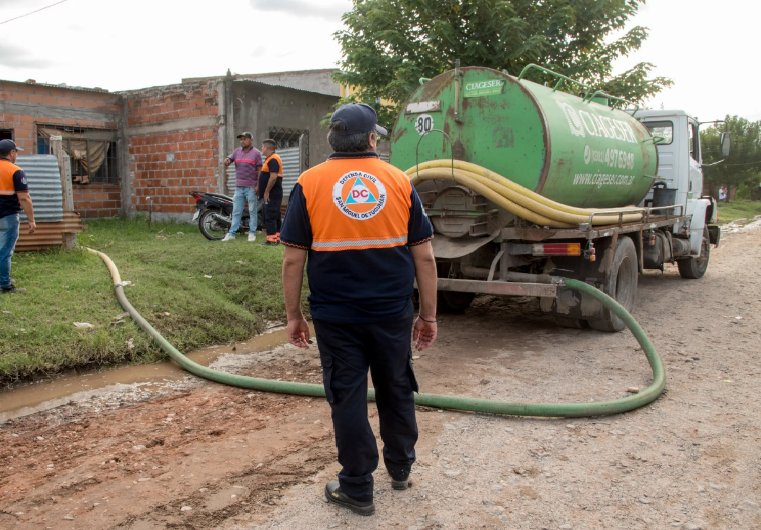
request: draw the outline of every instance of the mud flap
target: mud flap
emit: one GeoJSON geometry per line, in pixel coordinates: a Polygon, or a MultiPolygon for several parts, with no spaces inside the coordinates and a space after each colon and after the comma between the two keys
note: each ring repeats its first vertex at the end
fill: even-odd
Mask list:
{"type": "MultiPolygon", "coordinates": [[[[540,298],[540,308],[543,312],[562,317],[581,320],[586,320],[600,317],[604,308],[598,301],[590,296],[583,296],[582,293],[574,289],[558,286],[557,298],[540,298]]],[[[588,280],[585,282],[599,289],[601,287],[597,282],[588,280]]]]}
{"type": "Polygon", "coordinates": [[[721,237],[721,230],[719,226],[708,226],[709,238],[710,244],[713,244],[717,249],[719,245],[721,237]]]}

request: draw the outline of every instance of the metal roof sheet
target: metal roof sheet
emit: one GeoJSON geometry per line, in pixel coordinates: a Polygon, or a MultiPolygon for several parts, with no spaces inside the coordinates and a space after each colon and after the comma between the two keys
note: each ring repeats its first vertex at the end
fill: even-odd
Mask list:
{"type": "Polygon", "coordinates": [[[83,228],[79,214],[75,212],[64,212],[63,221],[53,223],[43,222],[37,224],[37,228],[33,234],[29,234],[26,226],[22,225],[15,248],[15,252],[34,251],[44,250],[51,247],[59,246],[63,244],[63,233],[79,233],[83,231],[83,228]]]}
{"type": "MultiPolygon", "coordinates": [[[[25,171],[33,204],[35,220],[37,222],[59,222],[63,220],[62,191],[60,172],[56,155],[25,155],[17,157],[16,164],[25,171]]],[[[26,216],[22,212],[20,221],[27,222],[26,216]]]]}
{"type": "Polygon", "coordinates": [[[31,86],[39,86],[53,88],[58,88],[62,89],[78,91],[93,92],[107,94],[111,93],[106,89],[95,87],[91,88],[78,86],[69,86],[64,83],[60,84],[40,83],[36,82],[32,83],[24,81],[19,81],[9,80],[0,80],[0,82],[7,82],[19,84],[23,84],[31,86]]]}

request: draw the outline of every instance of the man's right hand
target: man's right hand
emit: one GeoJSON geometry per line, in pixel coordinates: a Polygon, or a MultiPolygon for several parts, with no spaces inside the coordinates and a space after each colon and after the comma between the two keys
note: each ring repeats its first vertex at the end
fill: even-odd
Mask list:
{"type": "Polygon", "coordinates": [[[310,333],[308,325],[305,319],[302,317],[301,319],[293,320],[289,320],[287,326],[287,330],[289,342],[295,346],[302,348],[308,348],[310,333]]]}
{"type": "Polygon", "coordinates": [[[35,232],[36,228],[36,224],[34,221],[30,221],[28,224],[28,233],[31,234],[35,232]]]}
{"type": "Polygon", "coordinates": [[[224,163],[225,166],[229,166],[231,164],[231,160],[229,158],[225,158],[224,163]]]}

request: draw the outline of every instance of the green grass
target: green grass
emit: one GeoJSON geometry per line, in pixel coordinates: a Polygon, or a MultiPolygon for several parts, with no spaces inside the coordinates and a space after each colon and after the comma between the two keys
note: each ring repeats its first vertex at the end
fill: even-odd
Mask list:
{"type": "MultiPolygon", "coordinates": [[[[114,220],[91,222],[88,229],[77,237],[79,244],[102,251],[115,262],[123,280],[130,280],[135,285],[125,287],[125,293],[138,312],[181,351],[186,352],[208,345],[243,340],[263,331],[267,320],[281,320],[286,317],[280,277],[283,250],[248,242],[239,234],[237,241],[224,243],[207,241],[193,224],[154,223],[149,231],[144,218],[132,221],[114,220]]],[[[0,296],[0,379],[0,384],[74,368],[93,367],[119,363],[156,362],[166,356],[128,317],[123,324],[110,324],[122,311],[114,294],[112,280],[104,263],[95,255],[81,248],[76,250],[17,254],[13,256],[12,273],[18,287],[29,289],[27,293],[0,296]],[[95,329],[77,329],[72,322],[89,322],[95,329]],[[127,347],[130,338],[134,348],[127,347]]]]}
{"type": "Polygon", "coordinates": [[[719,203],[719,223],[722,224],[743,218],[747,218],[751,220],[756,216],[761,214],[761,201],[735,200],[728,203],[719,203]]]}

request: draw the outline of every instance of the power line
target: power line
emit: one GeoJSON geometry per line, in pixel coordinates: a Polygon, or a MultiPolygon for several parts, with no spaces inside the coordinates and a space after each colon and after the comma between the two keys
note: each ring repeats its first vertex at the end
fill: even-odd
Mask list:
{"type": "Polygon", "coordinates": [[[62,0],[60,1],[55,3],[44,7],[23,15],[1,22],[0,21],[0,25],[4,24],[11,21],[19,19],[49,8],[54,6],[65,2],[69,0],[62,0]]]}

